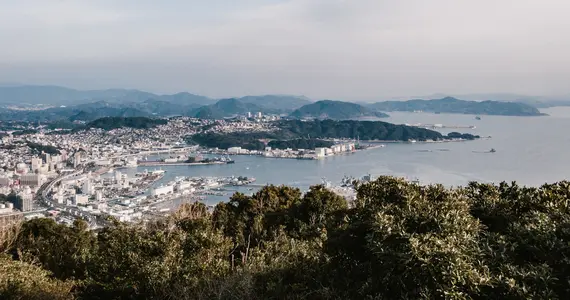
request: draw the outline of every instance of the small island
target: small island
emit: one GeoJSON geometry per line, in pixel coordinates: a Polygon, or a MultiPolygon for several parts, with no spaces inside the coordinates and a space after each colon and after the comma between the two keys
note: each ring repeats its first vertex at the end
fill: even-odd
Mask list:
{"type": "Polygon", "coordinates": [[[437,113],[452,113],[461,114],[484,115],[519,116],[541,116],[545,115],[536,108],[527,104],[515,102],[487,101],[469,101],[461,100],[451,97],[447,97],[440,99],[426,100],[388,101],[374,103],[369,105],[368,108],[384,111],[400,111],[415,112],[419,111],[437,113]]]}

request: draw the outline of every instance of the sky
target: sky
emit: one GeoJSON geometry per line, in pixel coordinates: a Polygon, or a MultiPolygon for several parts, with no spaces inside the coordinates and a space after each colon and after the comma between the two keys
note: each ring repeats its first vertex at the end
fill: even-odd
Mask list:
{"type": "Polygon", "coordinates": [[[304,95],[314,99],[375,100],[439,93],[513,93],[535,95],[570,95],[570,1],[564,0],[199,0],[0,0],[0,82],[59,85],[82,89],[134,88],[161,93],[186,91],[212,97],[223,97],[264,94],[304,95]]]}

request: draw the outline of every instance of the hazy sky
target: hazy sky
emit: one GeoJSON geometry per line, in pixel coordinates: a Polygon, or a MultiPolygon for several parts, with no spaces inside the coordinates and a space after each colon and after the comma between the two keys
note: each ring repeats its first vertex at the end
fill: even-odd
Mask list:
{"type": "Polygon", "coordinates": [[[315,99],[325,98],[355,100],[366,100],[437,93],[509,92],[541,95],[570,94],[570,1],[566,0],[199,0],[0,0],[0,82],[62,85],[79,88],[129,87],[158,92],[186,91],[216,97],[274,93],[305,95],[315,99]]]}

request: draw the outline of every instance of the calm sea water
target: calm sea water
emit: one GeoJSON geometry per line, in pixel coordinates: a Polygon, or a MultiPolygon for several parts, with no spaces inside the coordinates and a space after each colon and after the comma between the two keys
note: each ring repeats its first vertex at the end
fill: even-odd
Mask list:
{"type": "MultiPolygon", "coordinates": [[[[437,124],[464,126],[475,125],[477,129],[460,129],[452,130],[493,137],[491,139],[463,142],[421,144],[386,144],[386,148],[379,148],[338,156],[316,161],[287,159],[272,159],[254,156],[234,156],[235,164],[229,165],[195,166],[179,166],[163,167],[168,172],[161,182],[168,182],[178,176],[242,176],[255,177],[258,184],[282,184],[296,186],[304,190],[312,185],[321,183],[323,177],[332,182],[339,182],[346,175],[360,178],[365,175],[390,175],[418,179],[423,183],[440,183],[450,186],[464,185],[470,181],[490,182],[515,181],[525,185],[539,185],[570,178],[570,135],[566,132],[570,127],[570,108],[552,108],[543,111],[551,115],[544,117],[518,117],[482,116],[482,120],[475,120],[475,116],[468,115],[414,113],[391,113],[391,117],[385,121],[399,124],[414,123],[437,124]],[[497,153],[482,153],[492,148],[496,149],[497,153]],[[449,151],[438,151],[445,148],[449,151]]],[[[211,197],[208,202],[212,203],[225,199],[218,197],[211,197]]],[[[145,168],[125,170],[132,174],[145,168]]]]}

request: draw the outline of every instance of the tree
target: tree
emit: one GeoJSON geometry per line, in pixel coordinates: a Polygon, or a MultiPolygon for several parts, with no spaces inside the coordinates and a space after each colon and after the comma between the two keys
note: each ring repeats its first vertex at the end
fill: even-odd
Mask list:
{"type": "Polygon", "coordinates": [[[36,260],[45,268],[53,272],[54,276],[60,279],[85,279],[88,275],[88,265],[91,259],[96,246],[93,232],[89,231],[87,224],[83,221],[78,220],[70,227],[56,223],[51,219],[44,218],[40,219],[34,219],[24,223],[18,238],[16,242],[14,251],[21,261],[32,261],[36,260]]]}
{"type": "Polygon", "coordinates": [[[374,181],[355,184],[357,199],[350,204],[323,186],[314,186],[302,196],[299,189],[283,186],[266,186],[252,196],[237,193],[226,203],[218,203],[212,215],[202,203],[185,204],[172,216],[138,224],[127,224],[116,221],[96,233],[88,231],[85,223],[79,221],[70,227],[57,224],[51,220],[39,219],[24,222],[14,243],[1,243],[11,256],[0,256],[0,298],[35,299],[30,286],[49,295],[61,290],[53,299],[66,299],[71,288],[79,298],[95,299],[394,299],[565,299],[570,297],[570,200],[570,182],[564,181],[539,187],[523,187],[513,183],[488,184],[472,183],[462,188],[446,188],[440,185],[425,186],[390,177],[381,177],[374,181]],[[31,281],[19,280],[21,274],[30,275],[31,281]]]}
{"type": "Polygon", "coordinates": [[[301,200],[294,208],[294,218],[296,225],[295,231],[302,236],[311,237],[317,237],[321,235],[324,230],[333,229],[339,226],[347,212],[348,206],[347,201],[341,196],[325,188],[324,185],[311,186],[309,191],[305,194],[301,200]]]}
{"type": "Polygon", "coordinates": [[[233,195],[228,203],[218,204],[214,212],[214,222],[219,228],[223,229],[226,235],[234,237],[234,241],[243,250],[248,247],[256,247],[265,240],[276,236],[279,228],[286,226],[291,226],[293,222],[290,216],[290,209],[300,201],[301,193],[299,189],[285,186],[278,186],[270,185],[263,188],[250,197],[239,193],[233,195]]]}
{"type": "Polygon", "coordinates": [[[8,255],[0,254],[0,298],[5,299],[56,300],[60,300],[75,299],[72,290],[75,283],[71,281],[63,281],[52,278],[50,272],[45,270],[40,267],[20,261],[12,260],[8,255]]]}

